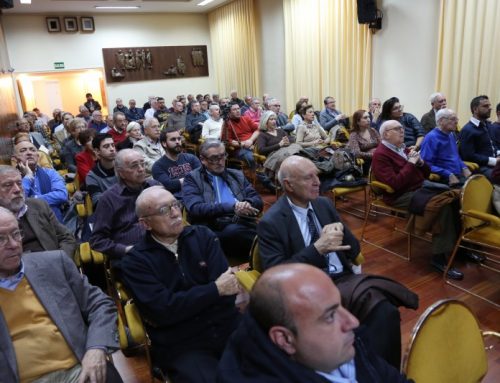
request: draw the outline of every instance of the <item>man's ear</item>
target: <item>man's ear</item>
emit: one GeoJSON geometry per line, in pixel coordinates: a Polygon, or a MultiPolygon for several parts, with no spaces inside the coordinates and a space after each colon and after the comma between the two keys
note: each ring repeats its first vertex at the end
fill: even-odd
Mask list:
{"type": "Polygon", "coordinates": [[[295,342],[295,336],[290,330],[285,327],[281,326],[274,326],[269,329],[268,334],[271,340],[275,345],[286,353],[290,356],[294,355],[296,353],[295,342]]]}
{"type": "Polygon", "coordinates": [[[138,220],[142,227],[146,229],[147,230],[151,230],[151,227],[145,218],[139,218],[139,220],[138,220]]]}

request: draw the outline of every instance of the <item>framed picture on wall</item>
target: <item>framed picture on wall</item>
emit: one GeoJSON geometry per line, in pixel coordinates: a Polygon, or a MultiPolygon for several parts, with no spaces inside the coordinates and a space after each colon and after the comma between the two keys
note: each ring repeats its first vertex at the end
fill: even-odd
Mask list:
{"type": "Polygon", "coordinates": [[[81,31],[84,32],[94,32],[95,28],[94,24],[94,20],[93,17],[82,17],[80,18],[81,26],[81,31]]]}
{"type": "Polygon", "coordinates": [[[78,31],[78,27],[77,18],[75,17],[64,17],[64,23],[65,31],[68,32],[76,32],[78,31]]]}
{"type": "Polygon", "coordinates": [[[47,30],[52,33],[57,32],[61,32],[61,28],[60,21],[59,17],[46,17],[47,30]]]}

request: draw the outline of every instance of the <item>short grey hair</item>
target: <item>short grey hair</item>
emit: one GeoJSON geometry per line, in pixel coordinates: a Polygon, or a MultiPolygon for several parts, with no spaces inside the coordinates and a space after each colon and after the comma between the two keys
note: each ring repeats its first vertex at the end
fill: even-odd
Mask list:
{"type": "Polygon", "coordinates": [[[11,173],[16,173],[20,175],[22,174],[19,171],[19,170],[12,166],[8,165],[0,165],[0,177],[2,177],[6,174],[11,173]]]}
{"type": "Polygon", "coordinates": [[[270,118],[273,117],[277,118],[276,113],[275,113],[272,111],[265,111],[261,117],[261,119],[259,125],[259,130],[262,131],[267,131],[267,123],[270,118]]]}
{"type": "Polygon", "coordinates": [[[16,217],[13,212],[8,209],[4,207],[0,206],[0,214],[5,214],[10,215],[17,223],[18,221],[16,217]]]}
{"type": "Polygon", "coordinates": [[[444,97],[444,95],[443,94],[439,92],[436,92],[432,94],[431,95],[429,99],[431,104],[433,104],[439,96],[444,97]]]}
{"type": "Polygon", "coordinates": [[[126,129],[127,133],[131,132],[134,128],[138,127],[140,130],[141,126],[138,122],[134,121],[133,121],[128,124],[126,129]]]}
{"type": "Polygon", "coordinates": [[[453,115],[457,113],[451,109],[445,108],[446,109],[441,109],[436,112],[435,119],[437,124],[439,125],[439,123],[442,119],[449,118],[453,115]]]}
{"type": "Polygon", "coordinates": [[[114,164],[115,166],[115,170],[121,169],[124,167],[125,163],[125,157],[130,154],[133,153],[137,153],[139,152],[132,150],[134,149],[121,149],[116,155],[114,164]]]}
{"type": "Polygon", "coordinates": [[[382,138],[385,132],[394,122],[400,124],[399,121],[395,120],[385,120],[380,127],[379,132],[382,138]]]}
{"type": "Polygon", "coordinates": [[[157,190],[166,190],[163,185],[153,185],[143,190],[139,195],[136,200],[135,205],[135,211],[137,218],[141,218],[146,214],[146,210],[149,210],[145,207],[145,203],[148,199],[150,194],[155,192],[157,190]]]}
{"type": "Polygon", "coordinates": [[[199,148],[200,156],[206,157],[207,152],[210,148],[214,148],[225,147],[224,143],[219,140],[214,138],[210,138],[210,139],[205,140],[199,148]]]}
{"type": "Polygon", "coordinates": [[[102,112],[99,110],[95,110],[94,112],[93,110],[92,117],[98,116],[96,115],[101,115],[102,117],[102,112]]]}
{"type": "Polygon", "coordinates": [[[146,118],[143,124],[145,129],[150,128],[153,123],[153,122],[157,122],[159,121],[155,118],[146,118]]]}

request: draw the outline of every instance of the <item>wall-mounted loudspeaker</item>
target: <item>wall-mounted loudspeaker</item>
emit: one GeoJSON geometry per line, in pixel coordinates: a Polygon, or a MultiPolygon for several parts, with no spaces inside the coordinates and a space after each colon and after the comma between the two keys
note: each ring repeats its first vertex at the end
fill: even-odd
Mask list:
{"type": "Polygon", "coordinates": [[[357,0],[358,18],[358,23],[363,24],[373,22],[377,17],[377,13],[376,0],[357,0]]]}
{"type": "Polygon", "coordinates": [[[6,9],[13,8],[13,0],[0,0],[0,9],[6,9]]]}

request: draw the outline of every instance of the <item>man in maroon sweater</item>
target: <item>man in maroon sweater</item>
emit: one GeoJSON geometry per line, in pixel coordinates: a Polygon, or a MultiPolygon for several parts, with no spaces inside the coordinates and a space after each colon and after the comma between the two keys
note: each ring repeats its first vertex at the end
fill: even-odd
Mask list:
{"type": "MultiPolygon", "coordinates": [[[[404,129],[398,121],[388,120],[381,125],[380,132],[382,141],[374,153],[372,160],[372,173],[375,179],[388,185],[394,189],[394,193],[387,193],[383,194],[384,202],[391,206],[407,209],[416,190],[420,189],[430,173],[430,167],[420,158],[420,154],[414,150],[406,149],[404,143],[404,129]]],[[[446,205],[441,208],[439,216],[441,231],[432,236],[432,258],[431,265],[440,272],[444,272],[448,257],[451,253],[458,236],[455,214],[451,205],[446,205]]],[[[463,278],[463,273],[453,267],[448,272],[448,277],[459,280],[463,278]]]]}

